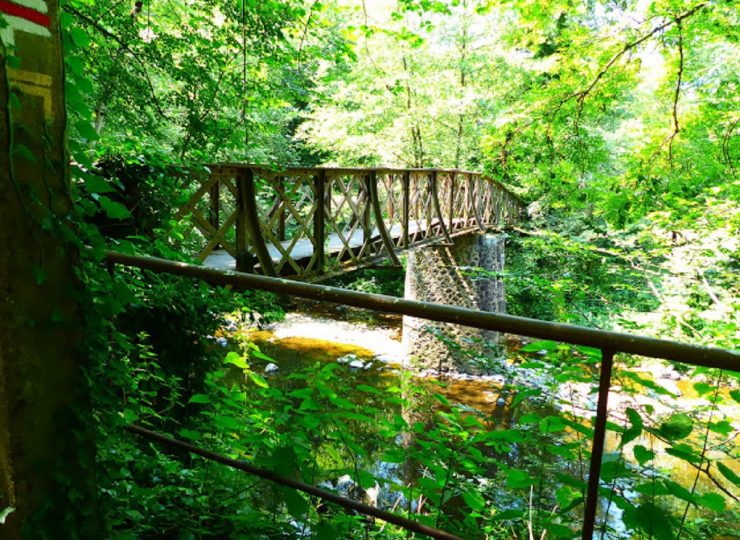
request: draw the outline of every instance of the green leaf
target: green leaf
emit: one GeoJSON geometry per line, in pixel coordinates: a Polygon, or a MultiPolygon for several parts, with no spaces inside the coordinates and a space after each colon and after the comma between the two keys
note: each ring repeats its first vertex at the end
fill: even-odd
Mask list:
{"type": "Polygon", "coordinates": [[[740,390],[731,390],[730,393],[731,397],[737,402],[740,403],[740,390]]]}
{"type": "Polygon", "coordinates": [[[576,536],[575,531],[568,527],[564,525],[557,523],[553,523],[551,522],[546,524],[543,528],[548,532],[547,538],[552,538],[557,540],[562,539],[566,539],[571,540],[576,536]]]}
{"type": "Polygon", "coordinates": [[[308,397],[304,399],[299,407],[299,410],[304,411],[320,410],[321,408],[318,402],[311,398],[312,397],[308,397]]]}
{"type": "Polygon", "coordinates": [[[370,393],[378,395],[382,395],[382,392],[378,389],[374,387],[362,384],[358,384],[355,388],[360,391],[368,393],[370,393]]]}
{"type": "Polygon", "coordinates": [[[181,437],[192,440],[200,440],[202,437],[201,433],[197,431],[183,428],[178,431],[178,433],[181,437]]]}
{"type": "Polygon", "coordinates": [[[556,350],[558,347],[558,343],[554,341],[541,341],[532,343],[525,346],[519,349],[522,352],[537,352],[542,350],[550,352],[556,350]]]}
{"type": "Polygon", "coordinates": [[[673,531],[667,516],[663,509],[651,503],[645,503],[634,509],[634,521],[640,529],[659,540],[673,540],[673,531]]]}
{"type": "Polygon", "coordinates": [[[375,477],[370,473],[364,470],[358,470],[358,477],[359,475],[358,482],[363,489],[367,489],[373,487],[376,483],[375,477]]]}
{"type": "Polygon", "coordinates": [[[521,424],[528,424],[537,422],[541,419],[541,415],[537,413],[528,413],[521,416],[518,421],[521,424]]]}
{"type": "Polygon", "coordinates": [[[723,421],[715,422],[709,424],[708,426],[710,430],[723,435],[728,435],[734,431],[732,424],[728,421],[724,420],[723,421]]]}
{"type": "Polygon", "coordinates": [[[655,453],[652,451],[641,445],[635,445],[633,449],[633,453],[636,459],[641,466],[655,457],[655,453]]]}
{"type": "Polygon", "coordinates": [[[267,382],[263,377],[252,371],[251,370],[248,374],[249,378],[258,386],[264,388],[269,388],[269,384],[267,382]]]}
{"type": "Polygon", "coordinates": [[[75,45],[81,49],[85,49],[89,47],[90,43],[90,38],[87,33],[83,28],[77,27],[71,30],[70,34],[75,45]]]}
{"type": "Polygon", "coordinates": [[[203,394],[195,394],[189,399],[188,403],[205,404],[207,404],[211,402],[211,398],[207,395],[203,394]]]}
{"type": "Polygon", "coordinates": [[[462,493],[462,497],[466,504],[473,510],[479,512],[486,506],[485,500],[481,494],[476,491],[466,491],[462,493]]]}
{"type": "Polygon", "coordinates": [[[650,380],[642,377],[635,373],[630,371],[623,371],[621,374],[628,378],[640,385],[650,389],[654,391],[659,394],[668,396],[677,397],[672,393],[661,386],[650,380]]]}
{"type": "Polygon", "coordinates": [[[309,504],[305,499],[298,491],[290,489],[283,489],[283,500],[287,506],[288,512],[290,515],[296,518],[300,518],[306,515],[309,509],[309,504]]]}
{"type": "Polygon", "coordinates": [[[634,409],[628,406],[626,413],[631,424],[629,428],[625,430],[622,436],[620,445],[623,446],[636,439],[641,435],[644,426],[640,414],[634,409]]]}
{"type": "Polygon", "coordinates": [[[536,478],[531,477],[527,472],[517,469],[509,469],[506,474],[506,482],[508,487],[514,489],[524,488],[532,486],[536,482],[536,478]]]}
{"type": "Polygon", "coordinates": [[[307,387],[295,390],[288,393],[288,396],[302,399],[307,398],[312,396],[313,392],[312,388],[307,387]]]}
{"type": "Polygon", "coordinates": [[[687,445],[675,445],[677,446],[666,448],[665,451],[666,453],[673,456],[686,461],[690,463],[698,465],[701,461],[701,456],[691,447],[687,445]]]}
{"type": "Polygon", "coordinates": [[[231,350],[226,356],[223,363],[233,365],[241,369],[249,369],[245,359],[237,353],[231,350]]]}
{"type": "Polygon", "coordinates": [[[706,493],[700,497],[699,497],[697,501],[699,505],[703,506],[715,512],[723,512],[725,509],[725,502],[724,498],[720,495],[716,493],[706,493]]]}
{"type": "Polygon", "coordinates": [[[693,421],[689,416],[683,413],[679,413],[673,415],[659,427],[658,432],[660,435],[672,441],[681,439],[686,437],[693,431],[693,421]]]}
{"type": "Polygon", "coordinates": [[[99,140],[99,136],[94,127],[92,123],[88,120],[82,119],[75,123],[74,126],[77,132],[81,138],[88,142],[99,140]]]}
{"type": "Polygon", "coordinates": [[[565,424],[559,417],[555,416],[549,416],[542,419],[539,424],[539,428],[542,433],[556,433],[565,430],[565,424]]]}
{"type": "Polygon", "coordinates": [[[665,479],[663,482],[668,491],[668,493],[678,498],[688,502],[692,502],[694,498],[691,494],[691,492],[679,484],[673,481],[665,479]]]}
{"type": "Polygon", "coordinates": [[[255,346],[255,348],[251,349],[251,354],[255,357],[259,359],[265,360],[270,362],[274,362],[274,359],[267,355],[263,353],[255,346]]]}
{"type": "Polygon", "coordinates": [[[717,461],[716,465],[718,469],[719,469],[723,476],[729,480],[737,486],[740,486],[740,477],[736,474],[728,467],[722,463],[718,462],[717,461]]]}
{"type": "Polygon", "coordinates": [[[450,405],[449,401],[444,395],[437,393],[436,393],[431,396],[441,403],[446,406],[450,405]]]}
{"type": "Polygon", "coordinates": [[[9,506],[0,510],[0,525],[6,524],[5,523],[5,522],[8,516],[15,511],[15,507],[9,506]]]}
{"type": "Polygon", "coordinates": [[[131,217],[129,210],[122,204],[112,200],[105,196],[101,196],[99,199],[99,204],[105,212],[107,216],[113,219],[123,219],[131,217]]]}
{"type": "Polygon", "coordinates": [[[315,538],[318,540],[339,540],[345,538],[345,530],[339,528],[330,522],[328,521],[321,521],[315,528],[315,538]]]}
{"type": "Polygon", "coordinates": [[[44,269],[40,267],[36,266],[35,265],[34,270],[35,280],[36,284],[40,286],[41,285],[46,281],[47,275],[44,269]]]}
{"type": "Polygon", "coordinates": [[[710,384],[703,382],[698,382],[693,385],[694,390],[696,391],[699,396],[702,396],[707,393],[712,392],[713,388],[710,384]]]}
{"type": "Polygon", "coordinates": [[[85,188],[88,192],[93,193],[108,193],[116,191],[114,187],[104,179],[97,175],[91,174],[86,174],[84,180],[85,188]]]}

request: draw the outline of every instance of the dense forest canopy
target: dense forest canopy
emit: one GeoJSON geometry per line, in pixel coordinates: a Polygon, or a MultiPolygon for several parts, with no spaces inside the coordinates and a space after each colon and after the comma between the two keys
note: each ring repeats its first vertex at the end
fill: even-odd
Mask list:
{"type": "Polygon", "coordinates": [[[471,0],[375,2],[157,2],[100,4],[78,0],[66,2],[64,20],[79,51],[67,60],[72,74],[85,74],[69,91],[78,130],[72,133],[94,155],[155,155],[192,162],[244,161],[285,165],[341,164],[457,167],[489,171],[533,200],[542,199],[548,208],[579,210],[596,222],[622,227],[652,211],[681,209],[736,194],[737,127],[738,13],[732,2],[476,2],[471,0]]]}

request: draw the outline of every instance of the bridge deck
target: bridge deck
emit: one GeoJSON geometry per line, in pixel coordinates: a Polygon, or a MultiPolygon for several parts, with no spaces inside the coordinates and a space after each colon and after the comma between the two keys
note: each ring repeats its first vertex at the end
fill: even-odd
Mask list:
{"type": "MultiPolygon", "coordinates": [[[[295,260],[303,260],[313,257],[314,245],[310,238],[300,238],[289,251],[292,240],[281,241],[280,246],[295,260]]],[[[236,270],[236,261],[225,249],[216,249],[203,262],[204,266],[224,270],[236,270]]],[[[326,250],[327,254],[336,254],[341,252],[346,246],[337,233],[329,235],[326,250]]],[[[362,248],[364,241],[363,231],[358,229],[350,236],[345,236],[347,243],[351,249],[362,248]]],[[[283,257],[283,253],[273,244],[267,244],[267,248],[273,263],[278,264],[283,257]]],[[[426,232],[427,223],[409,223],[409,236],[413,237],[418,233],[426,232]]],[[[388,232],[394,243],[401,238],[403,232],[400,223],[389,228],[388,232]]],[[[380,233],[377,227],[371,230],[371,241],[380,240],[380,233]]],[[[431,228],[437,226],[439,220],[435,219],[430,223],[431,228]]]]}

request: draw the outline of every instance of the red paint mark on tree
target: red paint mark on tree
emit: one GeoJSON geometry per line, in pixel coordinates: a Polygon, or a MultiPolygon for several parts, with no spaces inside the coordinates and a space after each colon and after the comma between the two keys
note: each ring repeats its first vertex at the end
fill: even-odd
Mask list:
{"type": "Polygon", "coordinates": [[[13,16],[25,19],[31,22],[48,28],[50,25],[50,20],[49,16],[31,8],[14,3],[2,0],[0,0],[0,12],[13,16]]]}

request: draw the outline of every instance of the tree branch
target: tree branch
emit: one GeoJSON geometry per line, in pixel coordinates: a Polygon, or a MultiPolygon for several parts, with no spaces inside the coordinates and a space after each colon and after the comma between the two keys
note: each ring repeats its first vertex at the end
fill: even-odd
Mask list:
{"type": "Polygon", "coordinates": [[[678,115],[678,103],[680,95],[684,64],[683,35],[681,21],[677,21],[678,37],[679,65],[673,102],[672,116],[673,122],[673,129],[667,138],[668,146],[668,155],[671,168],[673,167],[673,156],[672,147],[674,139],[678,134],[680,130],[678,115]]]}
{"type": "Polygon", "coordinates": [[[626,54],[655,35],[675,24],[680,24],[685,19],[693,15],[705,7],[707,3],[700,3],[689,10],[672,18],[665,22],[655,27],[645,34],[638,38],[623,45],[622,50],[621,48],[597,74],[596,76],[586,88],[568,95],[562,99],[557,108],[558,112],[564,104],[573,99],[576,99],[578,105],[577,110],[575,130],[578,134],[578,124],[585,100],[611,68],[626,54]]]}
{"type": "Polygon", "coordinates": [[[153,104],[160,115],[166,120],[170,120],[169,116],[164,111],[160,103],[152,82],[150,78],[145,64],[134,50],[122,39],[93,19],[74,8],[69,6],[67,2],[64,9],[71,14],[75,15],[78,19],[94,28],[103,35],[114,41],[119,45],[120,49],[131,55],[138,63],[150,90],[153,104]]]}

